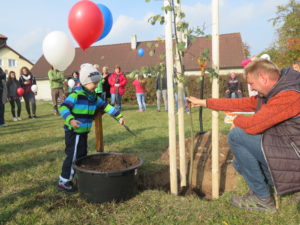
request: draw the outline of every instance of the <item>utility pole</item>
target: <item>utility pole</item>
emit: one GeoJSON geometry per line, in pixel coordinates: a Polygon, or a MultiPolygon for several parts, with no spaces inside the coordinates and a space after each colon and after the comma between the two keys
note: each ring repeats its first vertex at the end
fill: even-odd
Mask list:
{"type": "MultiPolygon", "coordinates": [[[[219,158],[219,126],[218,119],[219,115],[217,111],[212,111],[212,198],[216,200],[219,196],[219,158]]],[[[212,0],[212,67],[215,71],[215,72],[219,74],[219,0],[212,0]]],[[[212,86],[212,98],[219,98],[219,83],[217,77],[213,77],[212,86]]]]}

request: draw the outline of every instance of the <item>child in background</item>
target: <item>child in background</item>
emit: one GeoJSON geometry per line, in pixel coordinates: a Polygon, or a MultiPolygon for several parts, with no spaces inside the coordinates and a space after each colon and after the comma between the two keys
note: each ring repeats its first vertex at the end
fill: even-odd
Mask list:
{"type": "Polygon", "coordinates": [[[65,142],[66,146],[65,150],[66,156],[62,166],[62,172],[59,178],[58,189],[70,193],[76,191],[76,187],[72,184],[72,179],[74,175],[74,171],[72,168],[72,164],[76,159],[87,155],[87,144],[88,134],[91,129],[94,116],[98,109],[102,110],[119,120],[119,121],[122,126],[125,122],[122,114],[112,106],[108,104],[96,95],[94,91],[100,79],[100,74],[93,65],[88,63],[81,65],[80,71],[80,78],[81,88],[76,88],[74,92],[69,95],[65,100],[59,110],[65,121],[64,125],[65,133],[65,142]]]}
{"type": "Polygon", "coordinates": [[[20,116],[21,114],[21,107],[20,98],[17,93],[17,89],[21,87],[20,83],[16,80],[16,75],[14,71],[10,71],[8,77],[7,84],[8,96],[7,94],[11,107],[11,111],[13,119],[11,120],[15,121],[22,120],[20,116]],[[15,109],[15,103],[17,106],[17,116],[16,118],[15,109]]]}
{"type": "MultiPolygon", "coordinates": [[[[95,93],[101,98],[104,100],[102,97],[103,89],[103,83],[105,82],[105,78],[104,80],[102,74],[100,74],[100,82],[99,80],[98,85],[96,89],[95,88],[95,93]]],[[[100,70],[100,66],[98,64],[94,64],[94,66],[99,72],[100,70]]]]}
{"type": "Polygon", "coordinates": [[[72,74],[72,77],[67,81],[72,80],[74,80],[75,84],[74,87],[68,87],[68,93],[70,94],[74,91],[76,87],[80,86],[79,76],[79,72],[78,71],[74,71],[72,74]]]}
{"type": "Polygon", "coordinates": [[[140,74],[136,77],[138,78],[134,80],[132,84],[136,87],[135,88],[136,96],[139,108],[138,112],[142,112],[146,110],[145,96],[145,92],[146,80],[142,74],[140,74]]]}
{"type": "Polygon", "coordinates": [[[22,67],[20,71],[20,75],[19,82],[22,88],[24,88],[24,94],[23,96],[25,103],[26,110],[28,114],[28,118],[30,119],[35,118],[33,119],[37,118],[36,113],[36,105],[35,94],[31,89],[32,85],[36,84],[36,81],[34,76],[32,75],[30,70],[26,67],[22,67]],[[32,114],[31,116],[30,104],[31,102],[32,114]]]}

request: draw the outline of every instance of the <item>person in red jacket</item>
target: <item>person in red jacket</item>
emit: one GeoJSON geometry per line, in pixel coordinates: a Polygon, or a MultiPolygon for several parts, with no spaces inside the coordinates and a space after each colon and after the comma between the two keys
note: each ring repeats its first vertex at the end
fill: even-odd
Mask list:
{"type": "Polygon", "coordinates": [[[279,69],[271,61],[264,59],[258,59],[249,63],[245,68],[245,73],[247,77],[247,81],[252,90],[258,91],[258,95],[247,98],[231,99],[198,99],[194,97],[188,97],[187,100],[191,103],[192,107],[207,107],[214,110],[227,111],[237,111],[244,112],[255,111],[254,115],[248,116],[239,115],[234,119],[232,128],[228,135],[228,141],[234,156],[234,167],[243,177],[249,187],[250,191],[246,195],[240,196],[233,196],[230,203],[236,207],[244,209],[272,212],[276,212],[274,200],[271,194],[272,187],[277,195],[292,193],[300,190],[300,109],[300,74],[289,68],[280,73],[279,69]]]}
{"type": "Polygon", "coordinates": [[[122,94],[123,96],[125,92],[125,87],[127,82],[127,78],[125,76],[121,71],[121,70],[120,66],[117,65],[116,64],[114,73],[109,76],[108,81],[110,86],[111,100],[111,105],[117,105],[116,107],[120,112],[121,110],[122,98],[122,94]]]}

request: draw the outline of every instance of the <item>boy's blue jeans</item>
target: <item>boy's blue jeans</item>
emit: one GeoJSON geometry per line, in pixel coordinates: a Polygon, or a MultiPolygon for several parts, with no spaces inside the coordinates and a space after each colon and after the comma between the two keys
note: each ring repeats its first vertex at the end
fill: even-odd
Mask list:
{"type": "Polygon", "coordinates": [[[140,111],[145,110],[146,110],[145,96],[144,93],[136,93],[136,96],[139,108],[140,111]]]}
{"type": "Polygon", "coordinates": [[[111,94],[111,105],[115,106],[113,105],[117,104],[116,109],[121,111],[122,97],[122,95],[118,94],[117,97],[118,95],[118,99],[116,99],[116,94],[112,93],[111,94]]]}
{"type": "Polygon", "coordinates": [[[241,129],[237,127],[231,130],[228,135],[228,142],[233,153],[235,158],[233,163],[236,170],[242,175],[250,189],[260,198],[266,198],[270,197],[270,189],[269,185],[273,185],[273,184],[269,170],[261,148],[261,139],[262,135],[252,135],[248,134],[241,129]]]}

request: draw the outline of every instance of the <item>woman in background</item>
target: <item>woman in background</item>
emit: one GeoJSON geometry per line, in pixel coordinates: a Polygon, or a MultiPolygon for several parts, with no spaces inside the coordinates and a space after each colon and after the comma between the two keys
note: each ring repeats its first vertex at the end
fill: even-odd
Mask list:
{"type": "Polygon", "coordinates": [[[20,75],[19,82],[21,86],[24,90],[24,94],[23,96],[25,103],[26,110],[28,114],[28,119],[35,118],[33,119],[37,118],[36,113],[36,106],[35,93],[31,90],[32,85],[36,85],[36,80],[34,76],[32,75],[30,70],[26,67],[22,67],[20,71],[20,75]],[[31,115],[30,105],[31,104],[32,113],[31,115]]]}
{"type": "Polygon", "coordinates": [[[138,112],[142,112],[146,110],[145,96],[145,92],[146,80],[142,74],[140,74],[136,77],[138,78],[134,80],[132,84],[135,86],[135,91],[138,104],[139,108],[138,112]]]}
{"type": "Polygon", "coordinates": [[[11,106],[12,120],[15,121],[22,120],[20,116],[21,114],[21,106],[20,97],[17,93],[17,89],[21,87],[20,83],[17,81],[15,72],[14,71],[10,71],[8,76],[7,85],[8,95],[8,100],[11,106]],[[16,114],[15,109],[15,105],[17,105],[17,117],[16,114]]]}

